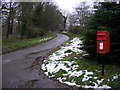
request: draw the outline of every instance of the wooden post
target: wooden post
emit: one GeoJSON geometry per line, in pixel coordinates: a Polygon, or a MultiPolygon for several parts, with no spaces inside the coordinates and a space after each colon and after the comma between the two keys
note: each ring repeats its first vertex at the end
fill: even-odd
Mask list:
{"type": "Polygon", "coordinates": [[[103,60],[102,65],[102,76],[104,76],[104,69],[105,65],[103,60]]]}

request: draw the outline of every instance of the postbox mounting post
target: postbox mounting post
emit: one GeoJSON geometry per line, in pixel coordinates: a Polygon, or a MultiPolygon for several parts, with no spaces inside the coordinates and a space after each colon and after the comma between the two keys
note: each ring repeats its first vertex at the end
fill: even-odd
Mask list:
{"type": "Polygon", "coordinates": [[[97,31],[97,53],[101,54],[102,58],[101,56],[102,62],[102,76],[104,76],[104,66],[105,68],[104,60],[106,60],[106,55],[109,51],[110,53],[110,33],[107,31],[97,31]]]}

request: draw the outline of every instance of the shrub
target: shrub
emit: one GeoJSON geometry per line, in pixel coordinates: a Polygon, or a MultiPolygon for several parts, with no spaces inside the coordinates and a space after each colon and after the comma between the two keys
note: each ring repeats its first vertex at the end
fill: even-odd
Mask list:
{"type": "Polygon", "coordinates": [[[74,33],[75,34],[80,34],[84,31],[84,27],[82,26],[73,26],[75,27],[71,27],[69,28],[70,32],[74,33]]]}

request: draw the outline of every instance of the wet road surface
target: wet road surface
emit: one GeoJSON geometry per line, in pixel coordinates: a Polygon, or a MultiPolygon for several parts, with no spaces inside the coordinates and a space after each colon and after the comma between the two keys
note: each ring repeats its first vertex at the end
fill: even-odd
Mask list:
{"type": "Polygon", "coordinates": [[[40,69],[42,63],[50,52],[62,44],[69,39],[69,37],[65,35],[61,34],[57,34],[57,37],[51,40],[44,43],[33,46],[20,50],[8,53],[3,55],[2,60],[3,64],[2,75],[2,87],[5,88],[67,88],[67,86],[60,83],[54,80],[50,79],[46,76],[42,73],[44,72],[40,69]]]}

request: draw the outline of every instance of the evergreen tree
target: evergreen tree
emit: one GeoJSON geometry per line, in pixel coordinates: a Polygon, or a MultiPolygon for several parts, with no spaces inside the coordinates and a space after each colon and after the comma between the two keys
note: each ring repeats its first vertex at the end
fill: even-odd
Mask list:
{"type": "Polygon", "coordinates": [[[120,44],[120,3],[112,2],[102,2],[98,4],[100,5],[96,7],[98,8],[97,9],[94,14],[90,17],[89,18],[86,24],[86,31],[84,43],[84,50],[86,50],[90,55],[95,56],[96,54],[96,31],[100,31],[100,30],[104,31],[105,30],[110,32],[111,38],[111,42],[110,40],[111,45],[111,49],[109,55],[108,53],[109,57],[109,60],[112,62],[118,62],[120,63],[119,57],[120,51],[120,46],[119,48],[120,44]]]}

